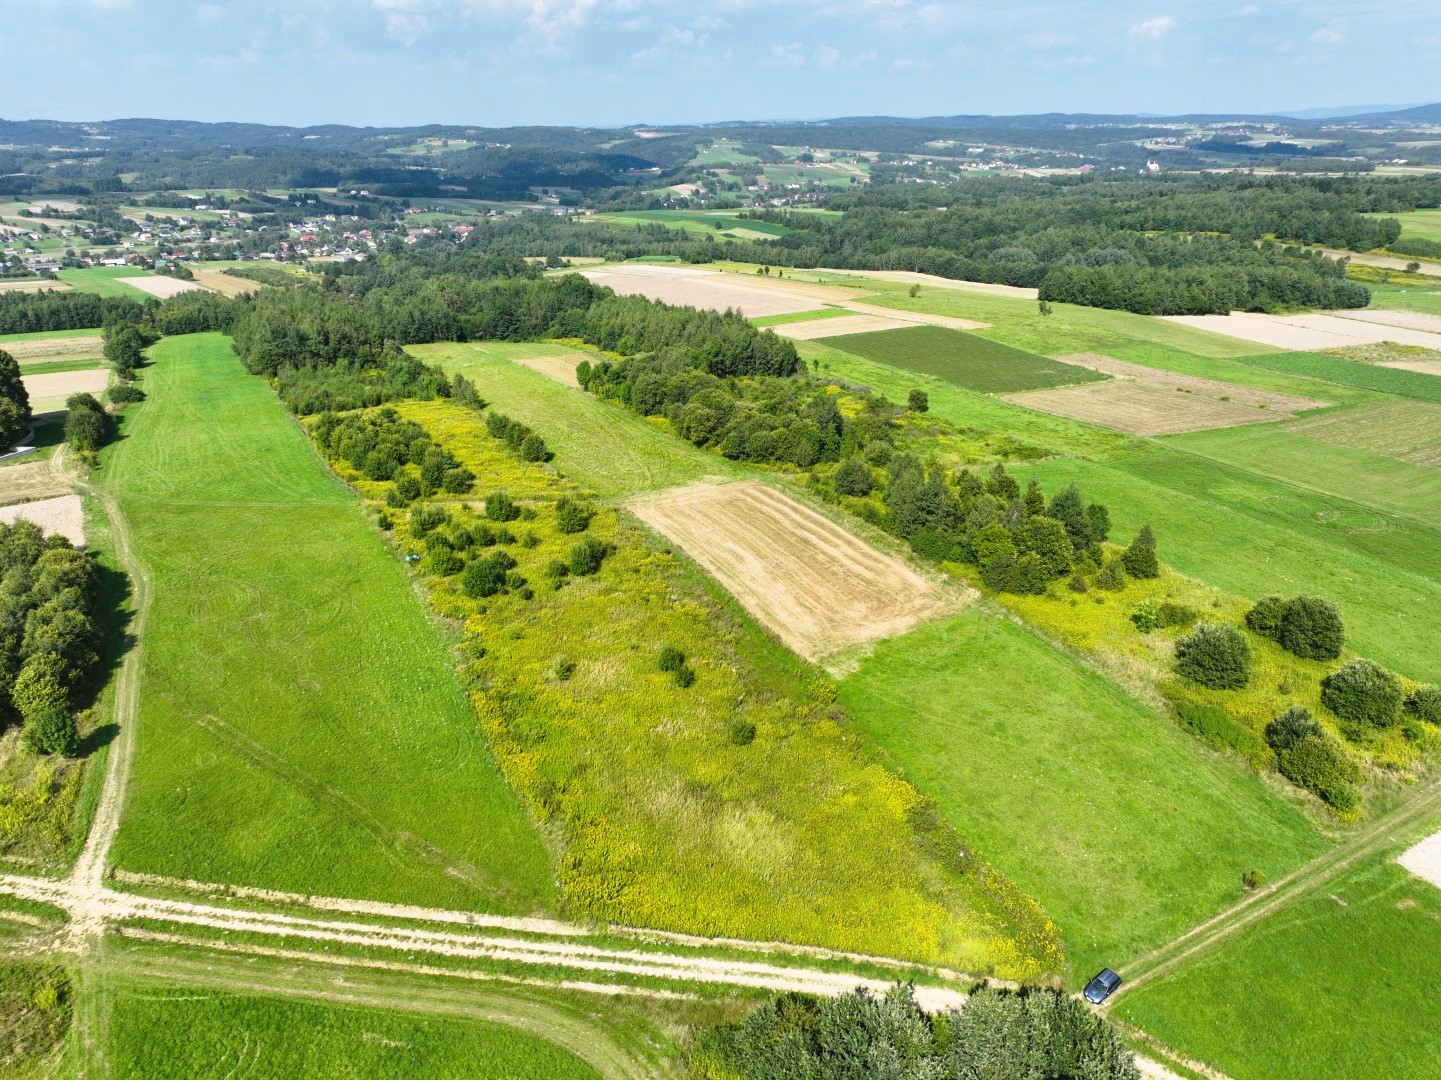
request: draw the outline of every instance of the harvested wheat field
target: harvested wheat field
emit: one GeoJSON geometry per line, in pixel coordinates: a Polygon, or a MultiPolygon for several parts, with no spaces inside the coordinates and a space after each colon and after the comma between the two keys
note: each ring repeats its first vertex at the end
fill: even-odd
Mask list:
{"type": "Polygon", "coordinates": [[[1163,316],[1166,320],[1248,341],[1294,351],[1320,351],[1390,341],[1441,350],[1441,334],[1325,314],[1271,315],[1236,312],[1229,315],[1163,316]]]}
{"type": "Polygon", "coordinates": [[[1397,859],[1400,865],[1414,875],[1441,889],[1441,831],[1432,834],[1408,849],[1397,859]]]}
{"type": "Polygon", "coordinates": [[[861,277],[904,283],[912,283],[1024,299],[1036,300],[1038,296],[1038,289],[1000,284],[951,279],[921,272],[888,270],[842,269],[822,269],[814,272],[820,273],[861,277]]]}
{"type": "Polygon", "coordinates": [[[628,265],[580,271],[595,284],[607,286],[624,295],[640,295],[677,306],[690,306],[717,310],[736,309],[747,317],[755,318],[821,309],[825,306],[820,300],[795,292],[749,284],[734,275],[682,267],[628,265]]]}
{"type": "Polygon", "coordinates": [[[0,508],[0,522],[11,524],[18,520],[28,520],[38,525],[47,533],[60,533],[77,546],[83,546],[85,540],[83,508],[80,496],[71,494],[61,496],[43,499],[0,508]]]}
{"type": "Polygon", "coordinates": [[[856,314],[858,315],[819,319],[814,321],[783,324],[772,328],[777,335],[796,340],[812,340],[849,334],[888,330],[902,328],[913,324],[881,316],[856,314]]]}
{"type": "Polygon", "coordinates": [[[1227,382],[1180,374],[1119,360],[1093,353],[1081,353],[1052,357],[1059,361],[1095,370],[1118,379],[1153,385],[1173,392],[1179,390],[1215,400],[1226,400],[1243,405],[1291,413],[1328,407],[1326,402],[1275,392],[1264,391],[1227,382]]]}
{"type": "Polygon", "coordinates": [[[64,479],[56,474],[49,461],[21,460],[16,463],[0,467],[0,504],[9,504],[48,498],[66,493],[70,490],[64,479]]]}
{"type": "Polygon", "coordinates": [[[1115,379],[1110,381],[1003,395],[1007,401],[1043,412],[1058,415],[1139,436],[1166,435],[1289,419],[1290,414],[1169,389],[1155,383],[1115,379]]]}
{"type": "Polygon", "coordinates": [[[82,358],[92,356],[101,357],[103,348],[103,341],[98,332],[94,334],[47,337],[0,342],[0,348],[7,352],[21,364],[45,360],[82,358]]]}
{"type": "Polygon", "coordinates": [[[135,288],[162,299],[169,298],[184,292],[200,289],[201,286],[193,282],[166,276],[136,276],[134,277],[116,277],[115,281],[135,288]]]}
{"type": "Polygon", "coordinates": [[[1369,452],[1431,468],[1441,468],[1441,405],[1402,399],[1389,399],[1375,404],[1335,411],[1286,424],[1287,432],[1342,447],[1369,452]]]}
{"type": "Polygon", "coordinates": [[[565,385],[576,388],[580,386],[576,374],[576,369],[582,357],[575,355],[563,355],[561,356],[545,356],[511,357],[512,362],[531,369],[549,377],[565,385]]]}
{"type": "MultiPolygon", "coordinates": [[[[264,287],[256,282],[234,276],[215,270],[192,267],[191,272],[197,285],[220,293],[227,296],[234,296],[257,292],[264,287]]],[[[134,284],[133,280],[126,283],[134,284]]]]}
{"type": "Polygon", "coordinates": [[[48,279],[35,279],[31,280],[22,280],[0,281],[0,291],[7,292],[36,292],[48,289],[63,290],[68,290],[69,286],[61,282],[48,279]]]}
{"type": "Polygon", "coordinates": [[[1401,327],[1433,333],[1441,333],[1441,316],[1418,312],[1397,310],[1359,309],[1350,311],[1337,311],[1329,313],[1343,318],[1388,326],[1401,327]]]}
{"type": "Polygon", "coordinates": [[[739,600],[759,621],[802,657],[814,660],[878,638],[899,634],[919,623],[962,607],[970,595],[922,576],[898,558],[883,553],[834,522],[767,485],[750,481],[730,484],[699,483],[635,500],[628,507],[650,526],[682,548],[739,600]]]}
{"type": "Polygon", "coordinates": [[[22,376],[22,381],[30,397],[33,412],[40,413],[63,408],[65,399],[74,394],[81,393],[101,394],[107,386],[110,374],[108,367],[56,373],[22,376]]]}

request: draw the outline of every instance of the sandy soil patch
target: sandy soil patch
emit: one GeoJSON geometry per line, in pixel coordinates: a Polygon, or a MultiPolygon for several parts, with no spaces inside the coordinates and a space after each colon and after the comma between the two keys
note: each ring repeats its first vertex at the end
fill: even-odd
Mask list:
{"type": "Polygon", "coordinates": [[[1033,300],[1038,297],[1038,289],[1011,286],[1002,284],[957,280],[919,272],[886,270],[861,270],[823,269],[816,272],[863,277],[905,283],[911,283],[986,293],[1033,300]]]}
{"type": "Polygon", "coordinates": [[[1337,311],[1329,313],[1342,318],[1436,333],[1441,333],[1441,316],[1411,311],[1368,309],[1359,309],[1350,311],[1337,311]]]}
{"type": "Polygon", "coordinates": [[[578,388],[580,385],[576,376],[576,368],[582,358],[577,356],[537,356],[533,357],[517,357],[511,358],[513,362],[536,371],[568,386],[578,388]]]}
{"type": "Polygon", "coordinates": [[[584,276],[597,284],[605,285],[624,295],[642,295],[668,304],[718,310],[735,309],[747,317],[755,318],[821,309],[824,305],[817,299],[797,293],[745,283],[738,276],[680,267],[626,266],[580,271],[584,276]]]}
{"type": "Polygon", "coordinates": [[[821,319],[810,322],[789,323],[771,327],[779,336],[799,340],[812,340],[849,334],[897,329],[915,324],[879,316],[858,315],[821,319]]]}
{"type": "Polygon", "coordinates": [[[740,601],[761,622],[801,656],[813,660],[877,638],[899,634],[921,622],[962,606],[970,599],[958,590],[945,588],[785,494],[756,481],[727,484],[699,483],[636,500],[629,507],[645,522],[685,550],[740,601]]]}
{"type": "Polygon", "coordinates": [[[1437,832],[1409,848],[1398,858],[1398,862],[1411,873],[1436,886],[1441,889],[1441,832],[1437,832]]]}
{"type": "Polygon", "coordinates": [[[1168,389],[1155,383],[1116,379],[1075,386],[1002,395],[1005,400],[1037,410],[1078,420],[1139,436],[1155,436],[1290,419],[1290,414],[1168,389]]]}
{"type": "Polygon", "coordinates": [[[107,387],[110,374],[108,367],[67,372],[22,376],[22,381],[30,397],[33,410],[37,413],[63,407],[65,399],[76,393],[100,394],[107,387]]]}
{"type": "Polygon", "coordinates": [[[1163,316],[1166,320],[1232,337],[1289,350],[1319,351],[1390,341],[1441,350],[1441,334],[1324,314],[1270,315],[1237,312],[1230,315],[1163,316]]]}
{"type": "Polygon", "coordinates": [[[79,495],[69,494],[0,508],[0,521],[11,524],[18,520],[28,520],[38,525],[47,533],[60,533],[77,546],[83,546],[85,539],[82,501],[79,495]]]}
{"type": "Polygon", "coordinates": [[[56,475],[48,460],[31,460],[21,459],[15,463],[0,467],[0,504],[9,504],[47,498],[68,493],[69,489],[64,479],[56,475]]]}
{"type": "Polygon", "coordinates": [[[118,277],[113,280],[163,299],[185,292],[202,288],[196,283],[166,276],[137,276],[133,277],[118,277]]]}
{"type": "Polygon", "coordinates": [[[103,339],[98,335],[43,338],[0,343],[0,350],[7,352],[20,363],[61,358],[71,359],[89,356],[101,357],[103,350],[103,339]]]}
{"type": "Polygon", "coordinates": [[[1056,360],[1092,369],[1119,379],[1151,384],[1173,391],[1179,389],[1214,400],[1227,400],[1243,405],[1289,413],[1328,407],[1328,403],[1286,394],[1255,389],[1227,382],[1175,373],[1119,360],[1093,353],[1058,355],[1056,360]]]}
{"type": "Polygon", "coordinates": [[[36,279],[34,280],[0,281],[0,291],[7,292],[36,292],[49,289],[62,290],[67,290],[71,287],[62,282],[45,279],[36,279]]]}
{"type": "Polygon", "coordinates": [[[217,270],[192,268],[195,283],[205,288],[230,296],[258,292],[263,286],[256,282],[229,275],[217,270]]]}

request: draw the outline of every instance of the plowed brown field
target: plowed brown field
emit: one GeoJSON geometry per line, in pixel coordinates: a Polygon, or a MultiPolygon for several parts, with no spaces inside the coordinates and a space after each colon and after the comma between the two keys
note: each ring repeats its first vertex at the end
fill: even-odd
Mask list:
{"type": "Polygon", "coordinates": [[[958,588],[938,584],[785,494],[758,482],[725,484],[702,483],[674,489],[630,503],[630,508],[646,523],[682,548],[737,598],[763,624],[800,655],[813,661],[869,640],[899,634],[921,622],[964,606],[972,596],[958,588]]]}

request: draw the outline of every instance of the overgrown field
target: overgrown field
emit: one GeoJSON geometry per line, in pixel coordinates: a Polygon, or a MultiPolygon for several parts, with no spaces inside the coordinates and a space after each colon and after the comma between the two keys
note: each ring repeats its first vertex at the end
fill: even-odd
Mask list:
{"type": "Polygon", "coordinates": [[[621,407],[581,393],[515,362],[531,356],[571,355],[593,361],[596,355],[555,345],[485,342],[412,346],[409,351],[427,362],[476,381],[480,394],[497,409],[543,431],[564,473],[606,499],[684,484],[708,476],[735,476],[740,472],[733,464],[682,442],[663,429],[638,418],[621,407]]]}
{"type": "Polygon", "coordinates": [[[1035,896],[1061,929],[1073,978],[1080,979],[1179,933],[1242,895],[1241,875],[1254,867],[1276,876],[1324,846],[1302,814],[1253,775],[1208,753],[1173,723],[1019,625],[977,610],[882,643],[840,687],[840,700],[867,732],[986,858],[1035,896]]]}
{"type": "Polygon", "coordinates": [[[1140,1026],[1183,1054],[1204,1060],[1238,1080],[1308,1080],[1320,1076],[1433,1077],[1441,1060],[1441,890],[1408,874],[1387,856],[1360,868],[1265,919],[1210,952],[1189,961],[1183,969],[1117,1000],[1116,1016],[1140,1026]]]}
{"type": "MultiPolygon", "coordinates": [[[[384,510],[402,550],[423,555],[436,610],[465,624],[464,673],[495,754],[532,812],[561,839],[560,877],[565,906],[573,914],[674,930],[802,942],[1020,975],[1050,972],[1061,964],[1049,921],[1003,877],[956,853],[965,847],[930,811],[920,793],[878,763],[835,704],[834,685],[762,633],[711,580],[614,509],[592,503],[579,532],[562,531],[560,499],[587,501],[584,493],[543,465],[522,463],[473,411],[449,402],[400,406],[479,480],[473,493],[424,499],[427,509],[384,510]],[[583,543],[609,550],[598,566],[575,560],[583,543]],[[484,511],[498,490],[517,504],[513,511],[484,511]],[[481,566],[493,566],[501,552],[503,584],[481,566]]],[[[343,471],[380,510],[394,485],[362,478],[343,471]]],[[[564,473],[568,455],[560,449],[554,463],[564,473]]]]}
{"type": "Polygon", "coordinates": [[[397,562],[344,486],[336,482],[264,383],[246,374],[223,336],[168,338],[155,347],[143,381],[149,400],[127,420],[125,433],[99,474],[119,500],[153,589],[152,615],[145,641],[137,752],[114,862],[126,870],[311,893],[528,913],[552,902],[552,875],[544,846],[489,757],[439,630],[430,623],[397,562]]]}
{"type": "Polygon", "coordinates": [[[331,1080],[336,1077],[406,1080],[416,1077],[471,1077],[489,1080],[596,1080],[601,1074],[571,1053],[541,1037],[501,1023],[306,1000],[136,984],[115,992],[109,1007],[109,1075],[118,1078],[184,1077],[188,1080],[226,1080],[239,1076],[261,1080],[331,1080]]]}
{"type": "Polygon", "coordinates": [[[0,965],[0,1075],[18,1080],[55,1075],[54,1063],[70,1027],[72,1012],[72,989],[69,977],[64,969],[54,964],[8,962],[0,965]]]}
{"type": "Polygon", "coordinates": [[[1106,380],[1107,376],[1084,367],[1063,363],[973,334],[935,326],[916,326],[899,329],[837,336],[826,339],[829,347],[910,371],[934,376],[961,387],[982,392],[1011,392],[1106,380]]]}

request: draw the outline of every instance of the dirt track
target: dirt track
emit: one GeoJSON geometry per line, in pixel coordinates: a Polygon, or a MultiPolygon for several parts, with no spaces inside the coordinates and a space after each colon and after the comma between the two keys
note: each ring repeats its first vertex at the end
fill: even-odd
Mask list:
{"type": "Polygon", "coordinates": [[[700,483],[637,499],[629,507],[646,523],[683,548],[764,624],[801,656],[815,660],[874,639],[899,634],[917,624],[963,606],[970,599],[960,591],[942,587],[785,494],[757,481],[728,484],[700,483]]]}

